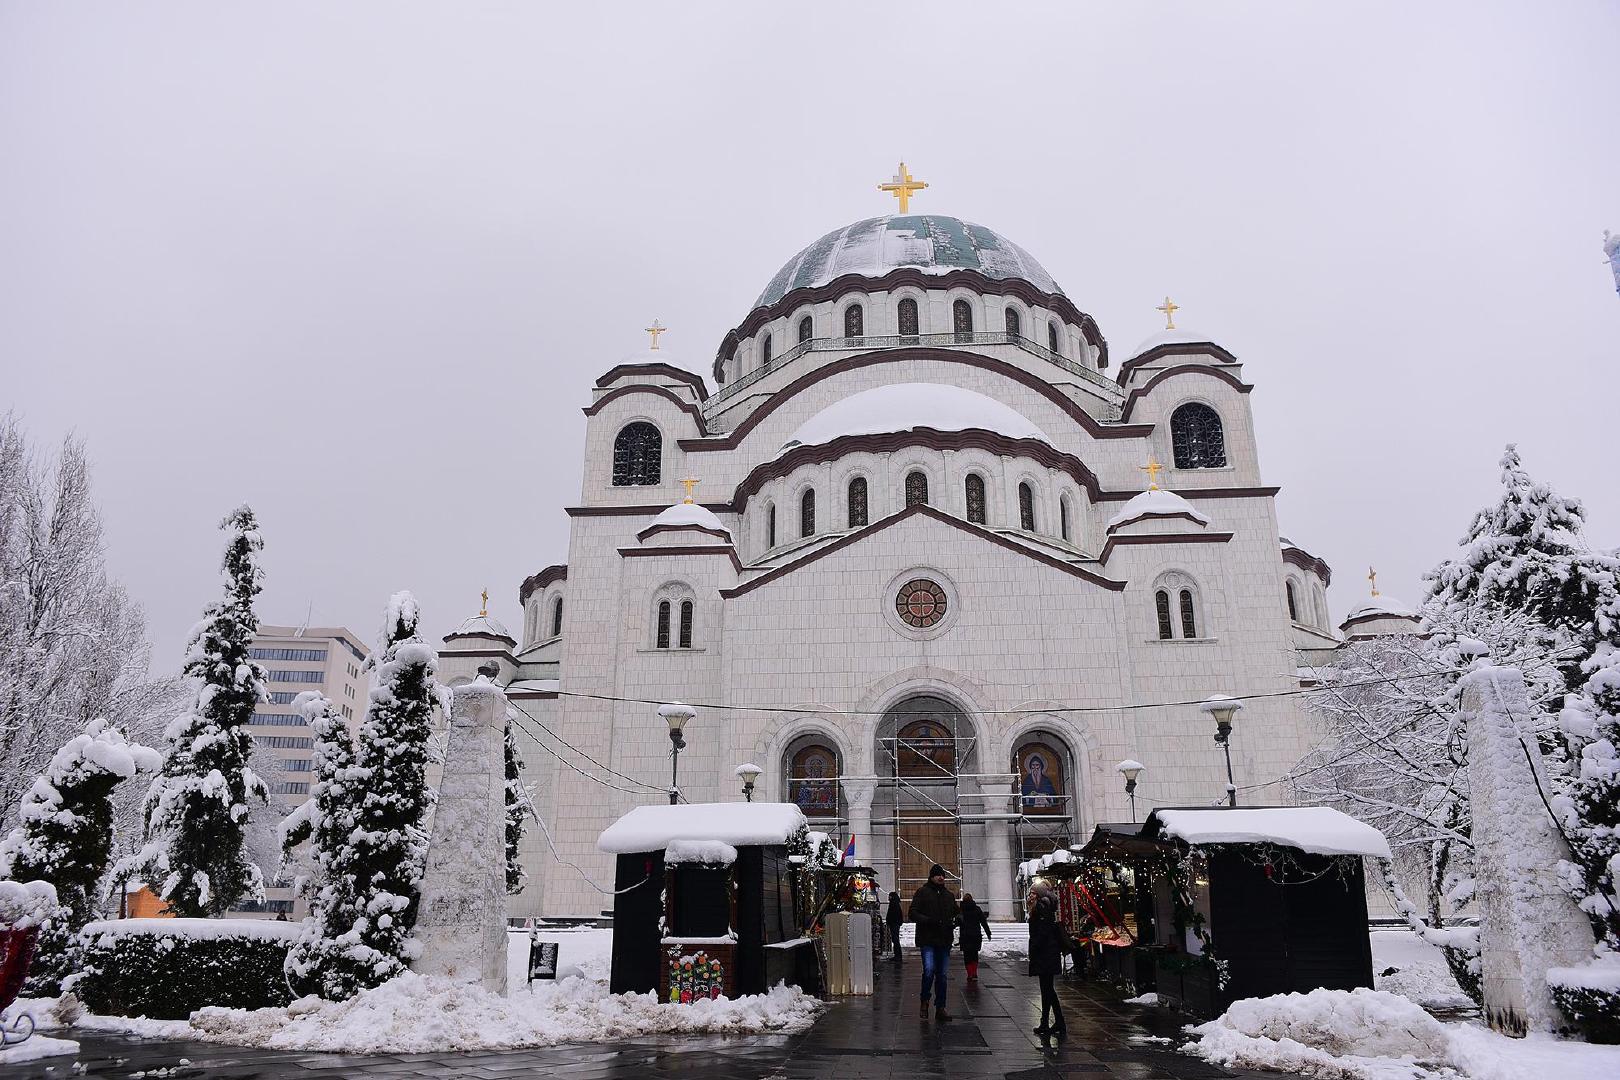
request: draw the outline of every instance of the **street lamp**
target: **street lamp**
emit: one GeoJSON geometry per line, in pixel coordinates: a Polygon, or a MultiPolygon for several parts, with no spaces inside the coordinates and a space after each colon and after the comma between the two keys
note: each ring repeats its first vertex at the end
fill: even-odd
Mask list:
{"type": "Polygon", "coordinates": [[[745,796],[745,800],[751,803],[756,780],[763,770],[758,766],[751,763],[743,763],[736,767],[735,775],[743,781],[743,792],[745,796]]]}
{"type": "Polygon", "coordinates": [[[1229,807],[1237,806],[1236,790],[1230,756],[1230,736],[1235,714],[1244,707],[1242,701],[1225,695],[1218,694],[1212,696],[1200,705],[1201,710],[1215,718],[1217,726],[1217,731],[1214,738],[1224,751],[1228,778],[1227,790],[1229,807]]]}
{"type": "Polygon", "coordinates": [[[658,713],[667,723],[672,746],[672,777],[669,799],[670,805],[675,805],[679,799],[678,780],[678,754],[686,745],[682,732],[685,725],[697,712],[692,707],[678,702],[670,702],[659,706],[658,713]]]}
{"type": "Polygon", "coordinates": [[[1146,769],[1143,764],[1133,759],[1127,759],[1116,764],[1116,770],[1124,776],[1126,793],[1130,801],[1132,820],[1134,824],[1137,819],[1135,800],[1135,793],[1138,775],[1146,769]]]}

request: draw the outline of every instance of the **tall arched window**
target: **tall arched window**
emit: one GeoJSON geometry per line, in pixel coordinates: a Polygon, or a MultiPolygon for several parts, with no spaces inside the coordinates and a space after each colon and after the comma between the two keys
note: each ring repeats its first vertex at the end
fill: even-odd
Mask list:
{"type": "Polygon", "coordinates": [[[1183,588],[1179,595],[1179,602],[1182,633],[1183,638],[1192,639],[1198,637],[1195,614],[1195,607],[1192,591],[1183,588]]]}
{"type": "Polygon", "coordinates": [[[1065,541],[1070,541],[1070,503],[1067,496],[1062,496],[1059,503],[1060,519],[1060,537],[1065,541]]]}
{"type": "Polygon", "coordinates": [[[952,305],[953,331],[960,337],[971,335],[974,329],[972,307],[965,299],[956,299],[952,305]]]}
{"type": "Polygon", "coordinates": [[[985,485],[983,477],[976,473],[969,473],[964,480],[967,521],[985,525],[987,520],[986,508],[985,485]]]}
{"type": "Polygon", "coordinates": [[[926,474],[919,470],[907,474],[905,481],[905,497],[906,507],[928,504],[928,480],[926,474]]]}
{"type": "Polygon", "coordinates": [[[1213,468],[1224,467],[1227,463],[1223,427],[1220,417],[1213,408],[1198,402],[1189,402],[1180,406],[1171,415],[1171,429],[1174,466],[1179,469],[1213,468]]]}
{"type": "Polygon", "coordinates": [[[667,600],[659,601],[657,609],[656,622],[656,635],[655,644],[657,649],[669,649],[670,643],[671,602],[667,600]]]}
{"type": "Polygon", "coordinates": [[[550,636],[555,637],[561,635],[563,612],[563,598],[559,596],[554,599],[552,606],[550,636]]]}
{"type": "Polygon", "coordinates": [[[852,304],[845,309],[844,316],[844,336],[848,338],[860,337],[864,335],[864,310],[861,304],[852,304]]]}
{"type": "Polygon", "coordinates": [[[798,343],[803,343],[811,339],[813,328],[812,318],[807,315],[802,318],[798,325],[797,339],[798,343]]]}
{"type": "Polygon", "coordinates": [[[801,494],[800,509],[800,537],[808,537],[815,534],[815,490],[811,488],[806,490],[801,494]]]}
{"type": "Polygon", "coordinates": [[[1034,494],[1031,485],[1026,482],[1021,482],[1018,486],[1018,496],[1020,519],[1020,527],[1025,531],[1034,532],[1036,527],[1035,516],[1034,494]]]}
{"type": "Polygon", "coordinates": [[[636,486],[657,485],[661,480],[662,435],[655,426],[645,421],[638,421],[627,425],[617,433],[614,444],[612,486],[636,486]]]}
{"type": "Polygon", "coordinates": [[[1049,350],[1054,353],[1061,355],[1060,340],[1059,332],[1057,322],[1049,322],[1048,329],[1048,340],[1049,350]]]}
{"type": "Polygon", "coordinates": [[[762,367],[768,367],[772,361],[773,355],[773,340],[771,335],[767,334],[763,339],[762,348],[762,367]]]}
{"type": "Polygon", "coordinates": [[[1287,610],[1290,620],[1294,622],[1299,622],[1298,606],[1295,588],[1293,581],[1287,581],[1285,585],[1285,589],[1287,610]]]}
{"type": "Polygon", "coordinates": [[[1158,636],[1161,640],[1170,640],[1173,636],[1173,627],[1171,615],[1169,591],[1161,589],[1155,593],[1155,601],[1158,636]]]}
{"type": "Polygon", "coordinates": [[[919,332],[919,325],[918,306],[916,300],[911,298],[901,299],[898,305],[898,320],[899,334],[903,336],[917,336],[919,332]]]}
{"type": "Polygon", "coordinates": [[[767,549],[776,547],[776,509],[774,503],[767,505],[766,520],[766,545],[767,549]]]}
{"type": "Polygon", "coordinates": [[[807,817],[836,817],[838,813],[838,778],[840,771],[836,750],[827,743],[819,741],[824,736],[817,736],[792,751],[788,767],[788,802],[795,804],[807,817]]]}
{"type": "Polygon", "coordinates": [[[694,602],[688,599],[681,602],[679,612],[678,647],[684,649],[691,649],[693,639],[694,602]]]}
{"type": "Polygon", "coordinates": [[[1021,322],[1021,317],[1017,309],[1009,305],[1005,310],[1005,328],[1007,333],[1016,337],[1022,335],[1021,322]]]}
{"type": "Polygon", "coordinates": [[[849,528],[861,527],[868,524],[868,491],[867,482],[864,477],[856,477],[850,480],[847,490],[847,524],[849,528]]]}

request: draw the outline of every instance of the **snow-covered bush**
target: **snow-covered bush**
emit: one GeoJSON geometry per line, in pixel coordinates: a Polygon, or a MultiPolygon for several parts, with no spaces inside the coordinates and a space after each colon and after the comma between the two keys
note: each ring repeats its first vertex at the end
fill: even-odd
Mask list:
{"type": "Polygon", "coordinates": [[[1222,1017],[1191,1029],[1199,1040],[1187,1047],[1205,1059],[1228,1067],[1280,1069],[1294,1075],[1346,1077],[1403,1075],[1393,1065],[1444,1067],[1449,1063],[1451,1044],[1445,1027],[1417,1005],[1399,995],[1363,988],[1348,991],[1323,989],[1235,1001],[1222,1017]]]}
{"type": "Polygon", "coordinates": [[[519,848],[524,828],[525,815],[533,811],[521,777],[524,764],[517,748],[513,725],[509,717],[506,724],[504,739],[505,777],[505,824],[506,892],[510,896],[521,892],[527,880],[520,859],[519,848]]]}
{"type": "Polygon", "coordinates": [[[282,971],[297,925],[267,920],[162,918],[111,920],[88,923],[81,933],[84,973],[73,989],[92,1013],[183,1020],[205,1005],[249,1009],[286,1005],[291,999],[282,971]]]}
{"type": "Polygon", "coordinates": [[[259,623],[252,603],[262,587],[257,557],[263,545],[252,510],[244,505],[231,513],[220,525],[229,535],[222,568],[227,582],[224,598],[205,607],[204,618],[192,631],[183,673],[198,683],[191,707],[167,725],[165,765],[148,790],[145,806],[146,824],[141,850],[119,864],[119,877],[141,876],[154,883],[158,894],[180,916],[219,915],[244,897],[263,899],[263,883],[259,868],[247,858],[244,844],[250,801],[268,802],[267,787],[248,765],[253,743],[248,728],[255,707],[267,698],[264,670],[250,658],[249,649],[259,623]]]}
{"type": "Polygon", "coordinates": [[[21,930],[40,925],[53,915],[59,904],[56,891],[49,882],[42,881],[0,880],[0,929],[21,930]]]}
{"type": "Polygon", "coordinates": [[[1552,968],[1547,973],[1548,988],[1560,1010],[1574,1023],[1589,1042],[1620,1044],[1620,954],[1604,951],[1594,961],[1575,967],[1552,968]]]}
{"type": "Polygon", "coordinates": [[[78,930],[92,918],[101,883],[110,862],[113,840],[113,793],[118,784],[141,771],[150,772],[160,767],[161,756],[150,748],[129,743],[123,734],[98,717],[56,751],[44,773],[35,779],[18,808],[18,824],[0,843],[0,878],[44,881],[53,886],[59,905],[44,924],[25,991],[29,996],[53,996],[60,992],[61,980],[77,969],[76,948],[78,930]]]}

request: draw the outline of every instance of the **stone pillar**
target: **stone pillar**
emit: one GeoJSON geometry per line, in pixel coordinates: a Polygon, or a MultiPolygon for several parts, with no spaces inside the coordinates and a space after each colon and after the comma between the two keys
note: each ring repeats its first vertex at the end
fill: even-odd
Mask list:
{"type": "Polygon", "coordinates": [[[851,832],[856,841],[857,859],[875,865],[872,834],[871,809],[877,783],[877,777],[843,778],[841,782],[843,794],[848,806],[851,832]]]}
{"type": "Polygon", "coordinates": [[[1520,1038],[1530,1030],[1551,1031],[1568,1025],[1550,997],[1545,978],[1548,967],[1579,964],[1591,956],[1594,942],[1588,918],[1560,886],[1556,868],[1570,853],[1543,797],[1551,795],[1530,721],[1531,711],[1522,674],[1515,668],[1482,667],[1463,676],[1461,707],[1467,723],[1468,763],[1480,928],[1484,1013],[1492,1029],[1520,1038]]]}
{"type": "Polygon", "coordinates": [[[505,994],[507,983],[505,907],[505,812],[504,737],[506,702],[504,692],[483,673],[473,683],[454,689],[443,772],[431,826],[415,936],[422,950],[413,966],[418,973],[480,983],[488,991],[505,994]]]}
{"type": "Polygon", "coordinates": [[[983,796],[979,801],[987,818],[985,829],[987,852],[986,865],[989,891],[988,916],[994,920],[1012,920],[1017,918],[1017,899],[1014,895],[1014,864],[1011,848],[1013,829],[1011,820],[996,820],[997,816],[1009,815],[1015,812],[1013,791],[1018,780],[1016,773],[980,775],[980,785],[983,796]]]}

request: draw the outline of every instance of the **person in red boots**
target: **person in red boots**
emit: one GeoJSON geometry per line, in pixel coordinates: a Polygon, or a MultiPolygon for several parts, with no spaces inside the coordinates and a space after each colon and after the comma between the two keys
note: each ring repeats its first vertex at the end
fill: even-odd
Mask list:
{"type": "Polygon", "coordinates": [[[993,939],[986,913],[977,904],[971,894],[964,893],[960,908],[960,924],[959,941],[966,968],[968,988],[975,988],[977,984],[978,962],[983,940],[993,939]]]}

